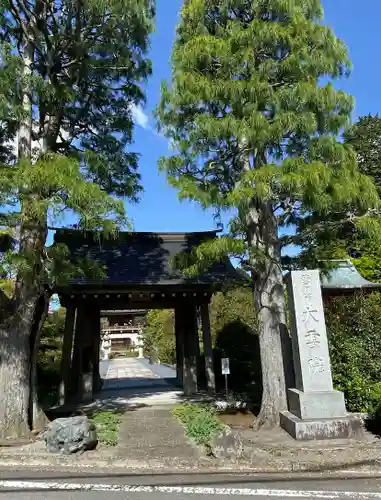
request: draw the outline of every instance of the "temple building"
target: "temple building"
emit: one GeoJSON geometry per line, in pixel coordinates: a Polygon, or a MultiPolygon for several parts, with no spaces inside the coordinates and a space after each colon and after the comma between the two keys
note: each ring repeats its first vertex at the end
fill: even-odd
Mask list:
{"type": "Polygon", "coordinates": [[[215,380],[209,314],[209,304],[213,293],[219,290],[226,282],[245,279],[227,259],[215,263],[204,273],[196,277],[185,277],[174,265],[175,258],[182,252],[189,253],[202,242],[217,238],[217,231],[189,233],[132,233],[122,232],[115,238],[105,238],[100,233],[62,229],[55,232],[55,244],[67,244],[73,263],[86,259],[96,262],[103,271],[100,275],[80,276],[74,279],[67,285],[56,290],[62,305],[67,309],[61,372],[61,402],[66,403],[73,399],[79,400],[84,393],[97,392],[100,387],[99,367],[101,338],[101,311],[126,310],[171,309],[175,311],[177,378],[186,395],[196,394],[198,389],[197,372],[197,361],[200,355],[197,314],[198,310],[201,318],[205,359],[205,374],[209,393],[215,392],[215,380]]]}
{"type": "Polygon", "coordinates": [[[147,313],[146,309],[138,310],[119,310],[101,311],[101,336],[100,355],[101,359],[109,359],[111,355],[125,355],[129,353],[136,353],[140,358],[142,355],[142,332],[144,324],[144,320],[147,313]]]}

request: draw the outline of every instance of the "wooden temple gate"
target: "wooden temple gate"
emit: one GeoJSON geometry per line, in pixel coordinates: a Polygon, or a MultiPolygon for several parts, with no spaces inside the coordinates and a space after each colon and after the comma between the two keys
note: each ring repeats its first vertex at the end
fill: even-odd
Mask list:
{"type": "Polygon", "coordinates": [[[174,309],[175,315],[177,378],[186,395],[196,394],[198,389],[197,369],[200,352],[198,329],[198,315],[201,319],[207,388],[210,394],[215,391],[215,379],[213,363],[213,353],[209,313],[209,304],[213,293],[228,281],[242,281],[241,277],[228,260],[214,264],[204,275],[193,278],[186,278],[176,271],[173,261],[180,252],[189,252],[204,240],[218,237],[216,231],[196,233],[120,233],[116,239],[105,239],[94,233],[75,230],[58,230],[55,235],[55,244],[66,244],[73,259],[86,257],[96,262],[105,270],[99,277],[84,277],[73,279],[68,286],[57,290],[61,303],[67,310],[62,357],[60,398],[62,404],[74,400],[81,400],[86,393],[97,393],[100,389],[99,359],[100,345],[100,319],[101,311],[120,309],[174,309]]]}

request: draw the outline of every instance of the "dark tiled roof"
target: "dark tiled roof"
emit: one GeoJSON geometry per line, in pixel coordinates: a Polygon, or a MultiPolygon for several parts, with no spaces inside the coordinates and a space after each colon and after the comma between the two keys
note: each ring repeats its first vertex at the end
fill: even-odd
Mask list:
{"type": "Polygon", "coordinates": [[[374,283],[364,279],[350,260],[340,260],[338,261],[331,261],[331,263],[336,265],[326,274],[321,276],[321,284],[323,291],[346,290],[357,290],[366,289],[370,290],[379,288],[381,287],[381,283],[374,283]]]}
{"type": "Polygon", "coordinates": [[[75,256],[87,256],[92,260],[106,267],[107,279],[80,278],[72,281],[72,285],[91,286],[99,285],[106,286],[123,286],[130,287],[142,285],[210,285],[228,280],[242,281],[242,277],[235,269],[229,260],[215,264],[202,276],[187,278],[173,268],[173,258],[180,252],[189,251],[203,241],[216,237],[216,231],[189,233],[144,233],[134,232],[130,233],[122,232],[114,239],[99,238],[95,233],[76,230],[61,229],[56,231],[54,239],[55,243],[63,243],[67,245],[71,254],[75,256]]]}

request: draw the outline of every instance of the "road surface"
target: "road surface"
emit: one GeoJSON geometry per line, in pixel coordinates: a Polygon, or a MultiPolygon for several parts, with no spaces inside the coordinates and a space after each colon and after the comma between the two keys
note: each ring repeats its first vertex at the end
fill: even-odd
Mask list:
{"type": "Polygon", "coordinates": [[[265,500],[294,498],[323,499],[344,499],[353,500],[376,499],[381,500],[381,476],[372,479],[350,476],[346,478],[333,478],[328,479],[318,475],[295,474],[288,477],[284,474],[260,475],[194,474],[165,476],[161,475],[139,476],[122,474],[110,476],[89,474],[61,473],[44,471],[2,470],[0,474],[0,500],[104,500],[173,500],[221,500],[232,498],[265,500]]]}

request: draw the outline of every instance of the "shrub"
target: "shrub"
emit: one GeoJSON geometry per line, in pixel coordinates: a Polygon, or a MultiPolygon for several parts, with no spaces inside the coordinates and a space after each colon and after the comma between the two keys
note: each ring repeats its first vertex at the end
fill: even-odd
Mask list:
{"type": "Polygon", "coordinates": [[[125,352],[125,357],[132,358],[134,358],[138,357],[138,351],[137,351],[133,349],[130,349],[125,352]]]}
{"type": "Polygon", "coordinates": [[[326,306],[326,316],[334,386],[344,392],[348,410],[356,412],[372,412],[381,402],[381,336],[380,332],[381,316],[381,297],[379,293],[375,292],[370,294],[359,293],[353,296],[344,296],[332,298],[326,306]]]}
{"type": "Polygon", "coordinates": [[[237,393],[249,395],[252,402],[260,402],[262,392],[261,369],[259,342],[258,335],[246,323],[236,320],[224,325],[217,333],[214,356],[217,387],[219,390],[223,390],[225,386],[225,378],[221,373],[221,358],[228,357],[230,361],[230,374],[228,377],[229,389],[237,393]]]}
{"type": "Polygon", "coordinates": [[[197,444],[208,448],[214,436],[218,434],[223,429],[223,425],[212,408],[205,405],[197,404],[191,404],[187,403],[179,406],[173,410],[173,414],[185,427],[187,436],[194,440],[197,444]]]}
{"type": "Polygon", "coordinates": [[[228,325],[238,323],[245,326],[247,330],[252,332],[257,330],[257,316],[254,304],[252,289],[249,287],[239,287],[216,293],[212,298],[210,309],[210,315],[212,335],[214,342],[217,342],[221,331],[228,325]]]}

